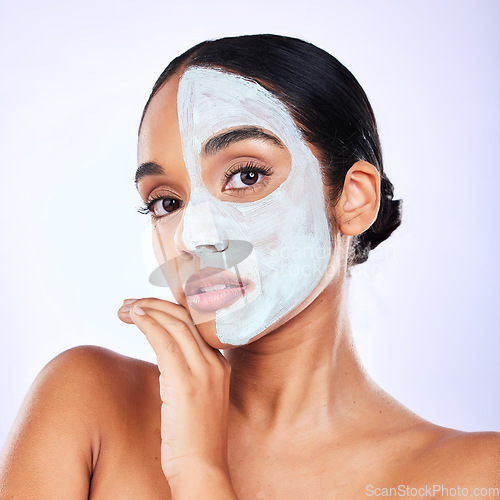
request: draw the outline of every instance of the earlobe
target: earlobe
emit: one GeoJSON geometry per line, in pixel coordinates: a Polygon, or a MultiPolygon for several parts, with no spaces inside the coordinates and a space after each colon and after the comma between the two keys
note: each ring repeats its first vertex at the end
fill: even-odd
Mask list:
{"type": "Polygon", "coordinates": [[[342,194],[335,208],[335,213],[339,228],[342,233],[346,235],[355,235],[360,234],[368,229],[376,219],[378,213],[380,201],[380,176],[378,170],[372,165],[363,161],[357,161],[348,171],[345,178],[342,194]]]}

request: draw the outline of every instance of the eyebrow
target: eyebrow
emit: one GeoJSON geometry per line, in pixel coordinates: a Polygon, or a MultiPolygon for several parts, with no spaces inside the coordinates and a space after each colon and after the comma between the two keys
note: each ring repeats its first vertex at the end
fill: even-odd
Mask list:
{"type": "Polygon", "coordinates": [[[239,127],[235,129],[215,135],[205,143],[202,149],[202,155],[213,155],[224,149],[228,148],[231,144],[249,139],[259,139],[271,142],[281,148],[285,148],[284,144],[276,137],[257,127],[251,126],[244,127],[239,127]]]}
{"type": "Polygon", "coordinates": [[[154,162],[147,162],[141,164],[138,168],[135,175],[135,184],[137,189],[138,183],[140,179],[146,176],[159,175],[165,175],[165,172],[162,167],[158,164],[154,162]]]}
{"type": "MultiPolygon", "coordinates": [[[[232,144],[249,139],[258,139],[267,141],[272,143],[283,149],[285,148],[284,144],[276,137],[257,127],[251,126],[239,127],[235,129],[215,135],[206,142],[202,148],[202,155],[206,156],[215,154],[227,148],[232,144]]],[[[154,162],[145,162],[140,165],[137,170],[135,176],[135,184],[137,189],[140,179],[147,176],[161,175],[165,175],[164,169],[158,164],[154,162]]]]}

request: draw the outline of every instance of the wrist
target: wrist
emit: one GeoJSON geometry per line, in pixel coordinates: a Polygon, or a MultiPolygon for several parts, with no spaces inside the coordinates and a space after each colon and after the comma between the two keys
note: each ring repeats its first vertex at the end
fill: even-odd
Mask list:
{"type": "Polygon", "coordinates": [[[197,500],[201,498],[205,500],[238,500],[233,487],[227,467],[206,462],[195,461],[191,461],[183,465],[182,469],[169,478],[168,480],[172,495],[173,500],[197,500]]]}

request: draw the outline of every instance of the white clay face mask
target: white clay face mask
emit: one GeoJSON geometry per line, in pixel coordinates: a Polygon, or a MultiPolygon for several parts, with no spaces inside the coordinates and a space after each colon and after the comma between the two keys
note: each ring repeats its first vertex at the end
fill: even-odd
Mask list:
{"type": "MultiPolygon", "coordinates": [[[[244,345],[299,306],[313,291],[325,273],[330,259],[332,248],[319,163],[305,142],[284,104],[261,86],[238,75],[208,68],[194,67],[186,70],[180,80],[177,97],[178,117],[184,159],[191,183],[190,197],[183,209],[167,217],[182,217],[182,237],[184,249],[197,258],[187,261],[157,249],[156,254],[168,284],[184,288],[189,310],[196,324],[214,318],[217,338],[224,344],[244,345]],[[257,201],[245,202],[222,201],[209,191],[202,177],[202,147],[213,135],[237,127],[253,127],[271,132],[285,145],[291,155],[291,169],[287,177],[274,191],[257,201]]],[[[163,231],[161,223],[156,228],[161,247],[167,247],[166,242],[169,238],[166,221],[163,231]]]]}

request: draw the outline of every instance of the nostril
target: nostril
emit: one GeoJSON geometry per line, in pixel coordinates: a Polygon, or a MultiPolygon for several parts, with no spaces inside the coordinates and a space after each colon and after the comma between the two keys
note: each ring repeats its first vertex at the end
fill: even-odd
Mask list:
{"type": "Polygon", "coordinates": [[[196,248],[198,250],[207,250],[213,252],[221,252],[226,251],[229,245],[229,240],[225,240],[217,243],[211,244],[197,245],[196,248]]]}
{"type": "Polygon", "coordinates": [[[217,251],[220,252],[226,251],[229,245],[229,240],[224,240],[214,245],[217,251]]]}

